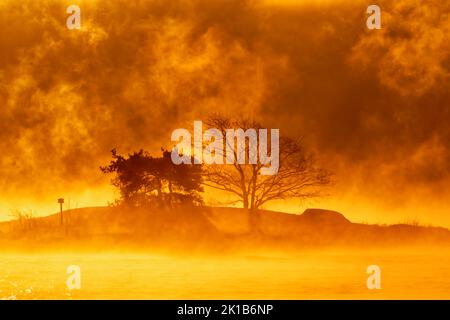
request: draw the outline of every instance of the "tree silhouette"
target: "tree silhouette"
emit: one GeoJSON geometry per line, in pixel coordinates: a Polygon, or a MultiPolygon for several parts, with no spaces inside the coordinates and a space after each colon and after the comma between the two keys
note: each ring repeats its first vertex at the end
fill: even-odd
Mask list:
{"type": "Polygon", "coordinates": [[[203,190],[201,183],[201,167],[192,165],[176,165],[172,163],[170,151],[162,150],[162,157],[153,157],[148,153],[143,150],[130,154],[126,157],[119,155],[114,148],[111,153],[113,159],[108,166],[100,168],[102,172],[116,174],[112,180],[112,184],[119,189],[121,196],[120,202],[136,206],[142,206],[154,203],[163,206],[173,206],[176,204],[193,204],[198,205],[202,203],[202,198],[200,194],[203,190]]]}
{"type": "MultiPolygon", "coordinates": [[[[235,160],[235,164],[205,166],[205,185],[232,194],[242,203],[244,208],[254,210],[273,200],[288,199],[302,199],[316,197],[321,195],[321,188],[329,184],[331,180],[331,175],[328,171],[316,167],[313,157],[305,151],[300,142],[288,137],[280,137],[279,144],[279,168],[277,173],[273,175],[260,175],[263,167],[259,160],[257,164],[239,164],[235,160]]],[[[226,129],[232,129],[262,129],[261,125],[255,121],[230,119],[219,115],[211,116],[205,123],[208,127],[218,129],[226,138],[226,129]]],[[[237,149],[234,144],[230,147],[234,159],[238,158],[237,149]]],[[[245,153],[249,155],[249,144],[246,140],[245,153]]],[[[224,138],[224,145],[228,145],[227,139],[224,138]]],[[[222,155],[226,156],[227,151],[222,155]]]]}

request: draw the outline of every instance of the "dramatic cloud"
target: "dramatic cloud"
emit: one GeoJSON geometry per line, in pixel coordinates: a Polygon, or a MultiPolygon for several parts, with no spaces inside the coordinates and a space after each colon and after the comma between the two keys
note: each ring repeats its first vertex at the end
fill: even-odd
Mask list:
{"type": "Polygon", "coordinates": [[[121,153],[143,148],[157,153],[161,146],[170,147],[170,131],[217,111],[240,117],[245,116],[256,117],[272,127],[280,127],[282,134],[303,136],[322,164],[335,171],[337,183],[335,197],[351,203],[356,199],[410,209],[418,198],[448,209],[450,169],[449,88],[450,50],[450,5],[443,1],[379,1],[382,11],[382,30],[367,30],[365,25],[367,1],[334,1],[292,2],[236,0],[204,1],[75,1],[82,9],[82,29],[70,31],[65,27],[66,7],[74,2],[52,0],[32,1],[0,0],[0,161],[0,190],[5,207],[14,196],[24,200],[104,188],[108,181],[97,169],[108,161],[110,149],[117,148],[121,153]]]}
{"type": "Polygon", "coordinates": [[[404,95],[422,95],[428,91],[440,89],[448,91],[450,48],[449,40],[450,28],[450,3],[443,1],[433,0],[423,1],[416,0],[412,1],[383,1],[383,27],[380,32],[373,33],[369,31],[353,49],[353,58],[356,64],[362,66],[367,70],[375,70],[381,83],[387,87],[396,90],[404,95]]]}

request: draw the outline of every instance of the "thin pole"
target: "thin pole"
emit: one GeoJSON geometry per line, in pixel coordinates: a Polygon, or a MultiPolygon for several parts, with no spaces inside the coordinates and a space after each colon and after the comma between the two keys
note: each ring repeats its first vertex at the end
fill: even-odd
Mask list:
{"type": "Polygon", "coordinates": [[[63,209],[62,205],[64,204],[60,203],[60,222],[62,226],[63,224],[63,209]]]}

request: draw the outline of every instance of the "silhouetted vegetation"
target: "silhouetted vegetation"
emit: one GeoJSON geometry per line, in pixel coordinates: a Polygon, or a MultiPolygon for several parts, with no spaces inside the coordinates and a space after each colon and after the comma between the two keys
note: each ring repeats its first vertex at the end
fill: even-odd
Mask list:
{"type": "MultiPolygon", "coordinates": [[[[266,165],[260,162],[256,163],[212,164],[203,166],[196,164],[183,164],[177,165],[172,162],[170,151],[162,150],[162,157],[153,157],[148,152],[141,150],[125,156],[119,155],[115,149],[111,150],[113,159],[109,165],[101,168],[104,173],[111,173],[116,174],[111,183],[120,190],[121,196],[119,203],[130,204],[134,206],[141,206],[149,204],[155,204],[172,207],[176,204],[187,204],[198,205],[203,203],[201,195],[203,185],[228,193],[237,200],[233,202],[241,202],[244,208],[256,211],[269,202],[276,200],[291,199],[302,199],[322,196],[322,188],[331,183],[331,173],[317,166],[312,155],[303,148],[301,141],[283,136],[279,140],[279,161],[277,172],[272,175],[264,175],[260,173],[266,165]]],[[[216,115],[206,121],[207,127],[217,129],[225,138],[228,129],[257,130],[264,128],[257,122],[243,119],[238,120],[216,115]]],[[[233,154],[220,154],[224,157],[238,158],[238,149],[233,144],[230,149],[233,154]]],[[[245,154],[249,155],[249,141],[245,139],[245,154]]],[[[224,138],[224,144],[228,147],[229,140],[224,138]]]]}
{"type": "Polygon", "coordinates": [[[129,205],[136,206],[154,205],[171,207],[177,204],[188,204],[197,205],[202,204],[201,192],[204,192],[201,183],[202,177],[201,173],[202,169],[199,165],[175,165],[171,160],[171,153],[167,151],[163,150],[161,157],[153,157],[149,153],[142,150],[133,153],[126,156],[119,155],[114,148],[111,153],[113,159],[108,166],[101,167],[102,172],[116,174],[111,183],[120,190],[121,198],[119,202],[129,205]]]}
{"type": "MultiPolygon", "coordinates": [[[[277,173],[273,175],[262,175],[261,170],[264,166],[261,162],[254,164],[241,164],[237,163],[226,165],[212,165],[205,167],[205,184],[216,189],[230,193],[242,203],[244,208],[257,210],[270,201],[288,199],[305,199],[321,196],[323,188],[331,183],[331,173],[317,166],[312,155],[305,150],[300,141],[281,135],[279,142],[279,168],[277,173]]],[[[237,120],[218,115],[209,118],[206,122],[209,128],[214,128],[220,131],[225,138],[226,130],[230,128],[240,128],[244,130],[253,129],[257,130],[264,128],[259,122],[243,119],[237,120]]],[[[237,148],[231,145],[232,154],[230,156],[237,159],[237,148]]],[[[247,140],[244,152],[249,155],[249,144],[247,140]]]]}
{"type": "Polygon", "coordinates": [[[35,229],[36,225],[36,220],[34,219],[33,212],[30,210],[28,211],[16,209],[11,211],[11,215],[10,215],[16,223],[15,224],[16,232],[19,233],[25,232],[32,231],[35,229]]]}

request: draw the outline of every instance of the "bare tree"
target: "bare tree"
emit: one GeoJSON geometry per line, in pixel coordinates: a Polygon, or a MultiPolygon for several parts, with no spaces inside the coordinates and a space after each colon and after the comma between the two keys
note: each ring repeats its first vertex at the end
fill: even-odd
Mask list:
{"type": "MultiPolygon", "coordinates": [[[[279,137],[279,165],[278,172],[273,175],[262,175],[261,170],[264,166],[261,161],[251,164],[247,162],[243,164],[236,161],[232,164],[218,165],[214,164],[205,166],[204,184],[210,187],[233,194],[239,202],[242,202],[244,208],[254,210],[273,200],[288,199],[305,199],[320,196],[322,188],[331,182],[331,174],[326,170],[316,167],[313,157],[305,151],[300,142],[288,137],[279,137]]],[[[210,128],[214,128],[220,131],[225,138],[227,129],[241,129],[245,131],[249,129],[262,129],[261,125],[255,121],[230,119],[216,114],[204,122],[210,128]]],[[[231,142],[224,138],[223,143],[229,146],[229,149],[225,148],[224,157],[230,149],[235,160],[240,156],[237,146],[235,149],[235,139],[231,142]]],[[[245,151],[247,156],[251,152],[249,139],[245,139],[245,151]]]]}

